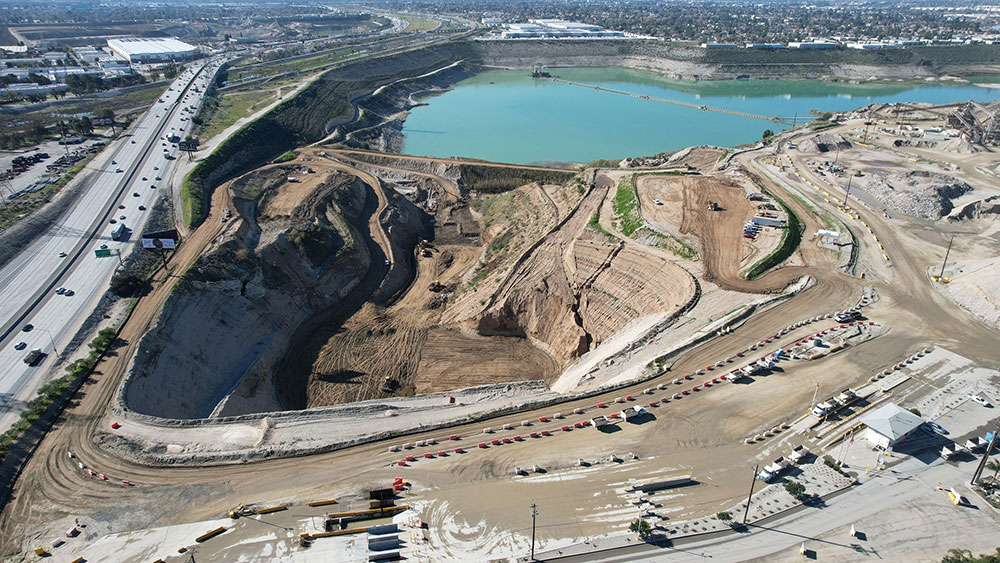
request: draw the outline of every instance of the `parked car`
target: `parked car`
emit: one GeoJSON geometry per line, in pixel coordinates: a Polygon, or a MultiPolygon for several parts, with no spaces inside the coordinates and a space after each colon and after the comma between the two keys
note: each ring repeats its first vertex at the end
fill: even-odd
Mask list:
{"type": "Polygon", "coordinates": [[[944,429],[941,425],[935,422],[931,421],[926,421],[924,424],[925,428],[930,431],[935,432],[942,435],[948,435],[948,431],[944,429]]]}
{"type": "Polygon", "coordinates": [[[992,408],[992,404],[984,397],[980,395],[976,394],[970,394],[969,397],[971,400],[983,406],[988,408],[992,408]]]}

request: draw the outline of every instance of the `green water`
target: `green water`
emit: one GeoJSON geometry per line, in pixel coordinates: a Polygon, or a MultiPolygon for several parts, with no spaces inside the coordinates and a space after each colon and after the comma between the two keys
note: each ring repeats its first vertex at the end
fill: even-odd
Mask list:
{"type": "MultiPolygon", "coordinates": [[[[527,71],[493,70],[460,82],[449,92],[424,100],[428,105],[413,109],[405,123],[403,153],[444,157],[457,156],[516,163],[556,161],[585,162],[597,159],[647,155],[703,144],[734,146],[759,140],[766,128],[776,132],[788,125],[690,108],[529,77],[527,71]]],[[[646,72],[615,68],[552,69],[552,74],[563,79],[660,98],[766,116],[810,118],[809,110],[832,111],[848,110],[874,102],[926,102],[937,104],[971,100],[982,101],[1000,100],[1000,89],[973,86],[856,84],[792,80],[677,81],[646,72]]]]}

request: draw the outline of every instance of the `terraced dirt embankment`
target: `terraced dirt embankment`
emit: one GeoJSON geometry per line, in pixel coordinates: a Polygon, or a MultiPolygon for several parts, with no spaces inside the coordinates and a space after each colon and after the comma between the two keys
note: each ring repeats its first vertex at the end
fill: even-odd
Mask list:
{"type": "Polygon", "coordinates": [[[369,222],[378,209],[378,198],[372,186],[336,168],[321,168],[316,162],[303,162],[317,173],[301,175],[302,182],[287,182],[296,167],[288,164],[270,166],[223,188],[235,192],[235,216],[226,224],[225,233],[183,277],[181,284],[165,305],[157,327],[144,338],[122,393],[122,402],[135,412],[166,418],[195,418],[279,409],[286,398],[273,376],[273,368],[283,357],[296,328],[306,319],[347,301],[360,292],[366,299],[377,287],[388,269],[382,266],[385,238],[376,242],[379,221],[369,222]]]}

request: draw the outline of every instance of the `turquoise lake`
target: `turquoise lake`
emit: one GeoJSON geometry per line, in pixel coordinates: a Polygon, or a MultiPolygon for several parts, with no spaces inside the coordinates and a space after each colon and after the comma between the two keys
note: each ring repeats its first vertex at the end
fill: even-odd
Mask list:
{"type": "MultiPolygon", "coordinates": [[[[649,155],[696,145],[734,146],[759,140],[766,128],[776,132],[789,126],[778,123],[679,106],[530,77],[527,70],[490,70],[456,84],[451,91],[422,100],[429,105],[414,108],[404,123],[403,153],[444,157],[457,156],[516,163],[549,162],[586,162],[597,159],[649,155]]],[[[839,111],[881,102],[925,102],[936,104],[973,100],[982,102],[1000,99],[1000,89],[975,86],[858,84],[796,80],[683,81],[667,79],[648,72],[614,68],[550,68],[553,77],[654,97],[760,115],[811,119],[810,110],[839,111]]]]}

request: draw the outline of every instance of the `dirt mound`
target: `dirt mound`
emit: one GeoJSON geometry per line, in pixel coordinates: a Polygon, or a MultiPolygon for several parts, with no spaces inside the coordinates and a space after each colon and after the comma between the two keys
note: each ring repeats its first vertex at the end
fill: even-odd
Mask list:
{"type": "Polygon", "coordinates": [[[846,150],[852,147],[852,143],[840,135],[832,134],[820,134],[803,141],[798,144],[798,151],[805,153],[825,153],[840,150],[846,150]]]}
{"type": "Polygon", "coordinates": [[[960,154],[972,154],[980,151],[965,138],[954,138],[941,142],[936,145],[936,148],[944,152],[960,154]]]}
{"type": "Polygon", "coordinates": [[[945,174],[920,171],[887,174],[875,169],[865,170],[867,176],[854,183],[892,209],[911,216],[933,220],[937,220],[950,213],[953,208],[952,200],[974,190],[970,185],[954,177],[945,174]]]}
{"type": "Polygon", "coordinates": [[[958,211],[953,213],[948,217],[949,221],[957,221],[975,219],[991,216],[1000,215],[1000,196],[992,196],[970,203],[964,206],[958,211]]]}

